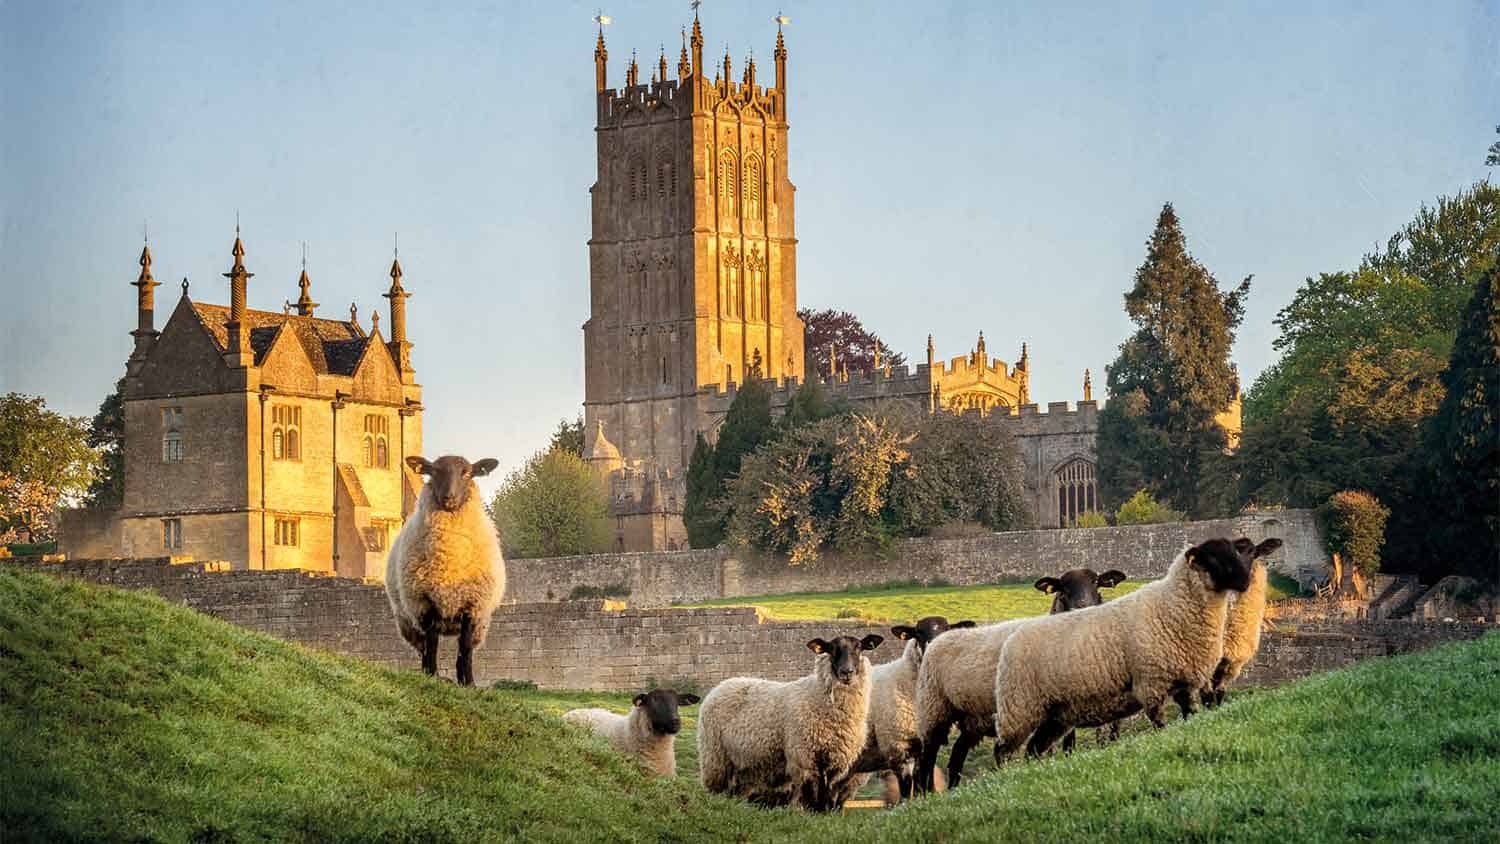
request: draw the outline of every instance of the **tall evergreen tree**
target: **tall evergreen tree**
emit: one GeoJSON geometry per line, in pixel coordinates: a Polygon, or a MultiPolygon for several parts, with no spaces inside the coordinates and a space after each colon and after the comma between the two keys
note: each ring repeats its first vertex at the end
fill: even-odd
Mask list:
{"type": "MultiPolygon", "coordinates": [[[[1500,464],[1500,306],[1500,268],[1492,267],[1478,279],[1462,320],[1447,369],[1440,376],[1446,392],[1438,411],[1425,421],[1424,442],[1433,482],[1423,499],[1434,512],[1415,514],[1431,527],[1432,558],[1461,572],[1500,584],[1500,464]]],[[[1431,574],[1452,573],[1444,569],[1431,574]]]]}
{"type": "Polygon", "coordinates": [[[700,436],[690,460],[687,496],[684,506],[684,518],[689,534],[689,543],[694,547],[711,547],[720,543],[725,536],[731,512],[725,494],[728,480],[738,476],[743,458],[773,437],[775,430],[771,415],[771,395],[765,383],[758,379],[749,379],[740,386],[720,428],[717,442],[711,449],[700,436]]]}
{"type": "Polygon", "coordinates": [[[91,422],[86,441],[89,446],[98,452],[100,459],[99,469],[89,486],[86,497],[87,503],[92,506],[118,506],[123,500],[124,468],[123,464],[124,414],[122,393],[123,379],[115,385],[114,391],[105,398],[91,422]]]}
{"type": "Polygon", "coordinates": [[[1250,278],[1231,291],[1221,291],[1215,278],[1189,254],[1178,219],[1170,203],[1163,207],[1131,291],[1125,295],[1126,311],[1138,329],[1121,347],[1118,359],[1108,367],[1109,402],[1100,416],[1099,451],[1099,487],[1107,507],[1114,509],[1141,488],[1173,508],[1202,516],[1211,505],[1199,489],[1203,463],[1227,446],[1226,434],[1214,418],[1231,404],[1238,388],[1237,376],[1228,359],[1235,331],[1241,321],[1250,278]]]}

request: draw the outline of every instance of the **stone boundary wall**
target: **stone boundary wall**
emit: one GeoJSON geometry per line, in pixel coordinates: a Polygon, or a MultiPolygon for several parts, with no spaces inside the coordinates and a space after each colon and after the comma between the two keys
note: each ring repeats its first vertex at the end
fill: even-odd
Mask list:
{"type": "MultiPolygon", "coordinates": [[[[485,686],[501,679],[529,681],[543,688],[633,690],[652,683],[691,686],[704,690],[728,677],[745,675],[787,680],[808,672],[811,659],[804,642],[815,637],[876,632],[889,638],[875,653],[876,663],[896,658],[901,649],[885,627],[855,622],[774,622],[763,619],[753,607],[613,610],[609,601],[504,605],[495,614],[486,644],[475,654],[476,681],[485,686]]],[[[301,644],[371,660],[397,669],[418,670],[418,656],[398,637],[383,587],[351,579],[292,570],[255,571],[229,570],[226,563],[174,562],[170,559],[46,561],[20,558],[0,563],[30,571],[50,573],[128,589],[144,589],[217,618],[301,644]]],[[[1469,623],[1359,622],[1275,623],[1243,682],[1270,685],[1368,658],[1417,650],[1442,642],[1475,638],[1494,626],[1469,623]]],[[[444,641],[439,665],[451,677],[456,650],[452,639],[444,641]]]]}
{"type": "Polygon", "coordinates": [[[623,553],[507,561],[507,602],[534,603],[566,600],[576,587],[624,587],[631,606],[655,607],[717,599],[794,592],[833,591],[898,581],[941,581],[956,585],[981,585],[1008,579],[1032,579],[1074,568],[1121,569],[1134,578],[1160,578],[1182,547],[1218,536],[1280,537],[1285,544],[1270,560],[1274,568],[1306,584],[1325,579],[1328,564],[1323,535],[1312,510],[1254,511],[1231,519],[1106,528],[1004,532],[963,539],[913,539],[898,542],[889,558],[869,556],[826,556],[811,565],[791,566],[781,559],[722,549],[677,552],[623,553]]]}

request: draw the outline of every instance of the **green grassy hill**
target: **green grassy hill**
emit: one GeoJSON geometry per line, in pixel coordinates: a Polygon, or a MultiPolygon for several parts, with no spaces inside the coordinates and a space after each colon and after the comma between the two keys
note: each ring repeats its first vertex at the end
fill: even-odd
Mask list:
{"type": "Polygon", "coordinates": [[[652,782],[602,746],[556,722],[565,697],[522,691],[474,690],[312,651],[218,622],[143,594],[119,592],[0,568],[0,840],[423,840],[701,840],[942,841],[1109,839],[1209,840],[1495,840],[1500,791],[1500,636],[1364,665],[1233,702],[1220,711],[1109,747],[1033,763],[1013,763],[954,792],[891,811],[820,817],[757,809],[705,794],[692,779],[652,782]]]}

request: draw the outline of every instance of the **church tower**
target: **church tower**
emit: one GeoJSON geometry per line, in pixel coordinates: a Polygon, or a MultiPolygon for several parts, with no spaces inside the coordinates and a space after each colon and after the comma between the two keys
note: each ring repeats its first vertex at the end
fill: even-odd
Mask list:
{"type": "Polygon", "coordinates": [[[702,29],[695,14],[690,38],[685,36],[676,79],[668,79],[665,54],[653,64],[650,82],[643,82],[633,55],[621,89],[610,88],[602,27],[595,46],[597,179],[592,188],[592,235],[589,242],[591,311],[585,326],[585,432],[604,431],[629,466],[638,463],[680,476],[689,459],[696,432],[709,426],[699,407],[699,389],[742,383],[758,365],[761,378],[803,377],[803,325],[796,315],[794,188],[788,177],[786,49],[779,30],[774,53],[774,87],[762,87],[753,57],[746,60],[737,79],[730,55],[711,65],[705,62],[702,29]]]}

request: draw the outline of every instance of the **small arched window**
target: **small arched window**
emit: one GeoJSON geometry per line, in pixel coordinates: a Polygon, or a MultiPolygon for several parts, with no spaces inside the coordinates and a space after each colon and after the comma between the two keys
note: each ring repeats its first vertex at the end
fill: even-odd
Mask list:
{"type": "Polygon", "coordinates": [[[389,468],[389,459],[387,439],[383,436],[379,436],[376,441],[376,467],[384,469],[389,468]]]}
{"type": "Polygon", "coordinates": [[[284,438],[282,429],[280,427],[273,429],[272,438],[272,451],[273,459],[282,459],[284,455],[284,438]]]}
{"type": "Polygon", "coordinates": [[[286,440],[285,444],[286,458],[294,460],[300,459],[300,452],[299,433],[297,428],[293,427],[286,430],[286,440]]]}
{"type": "Polygon", "coordinates": [[[374,454],[374,444],[371,436],[367,435],[363,437],[362,450],[363,465],[367,467],[373,466],[374,454]]]}

